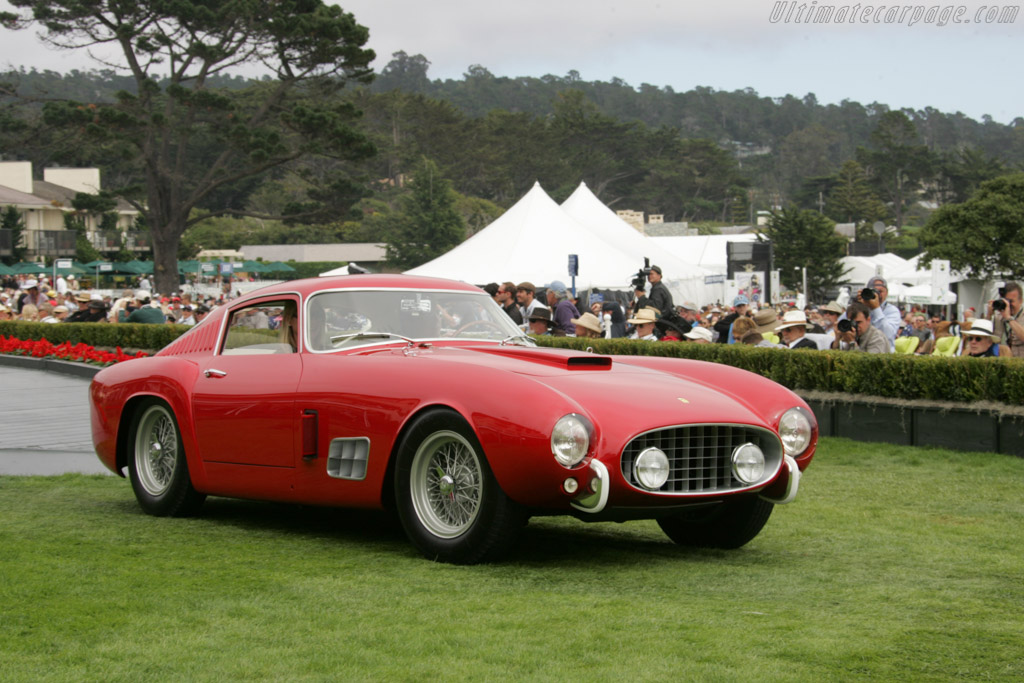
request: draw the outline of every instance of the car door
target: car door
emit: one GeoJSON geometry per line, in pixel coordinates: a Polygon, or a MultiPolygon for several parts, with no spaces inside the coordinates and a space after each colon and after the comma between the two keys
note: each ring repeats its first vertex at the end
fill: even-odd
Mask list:
{"type": "Polygon", "coordinates": [[[273,467],[294,468],[299,446],[299,417],[296,412],[295,392],[302,374],[302,359],[292,325],[297,325],[298,297],[278,296],[264,300],[250,301],[228,313],[217,353],[201,363],[193,394],[193,406],[200,457],[207,462],[273,467]]]}

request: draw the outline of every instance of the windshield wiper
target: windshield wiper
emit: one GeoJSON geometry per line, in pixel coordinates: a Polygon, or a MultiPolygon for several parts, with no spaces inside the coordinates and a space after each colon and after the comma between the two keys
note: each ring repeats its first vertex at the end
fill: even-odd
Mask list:
{"type": "Polygon", "coordinates": [[[508,344],[536,347],[536,342],[529,336],[520,334],[507,337],[500,342],[501,347],[508,344]]]}
{"type": "Polygon", "coordinates": [[[330,338],[332,345],[338,346],[348,341],[366,339],[383,339],[396,338],[404,341],[411,345],[416,345],[416,341],[399,334],[387,332],[381,332],[367,331],[334,336],[330,338]]]}

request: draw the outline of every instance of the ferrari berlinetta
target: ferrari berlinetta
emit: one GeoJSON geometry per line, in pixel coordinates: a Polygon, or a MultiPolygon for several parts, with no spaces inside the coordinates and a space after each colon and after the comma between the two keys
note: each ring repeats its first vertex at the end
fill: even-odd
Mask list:
{"type": "Polygon", "coordinates": [[[152,357],[110,366],[96,375],[90,389],[92,429],[97,455],[110,470],[129,478],[138,503],[149,514],[182,516],[196,513],[207,496],[395,510],[411,542],[429,559],[458,563],[486,562],[508,553],[530,516],[565,514],[592,521],[654,519],[671,540],[681,545],[738,548],[758,535],[776,505],[792,501],[817,445],[817,423],[806,403],[789,390],[756,374],[713,363],[643,356],[614,356],[537,347],[483,290],[460,282],[400,275],[351,275],[287,282],[262,288],[214,310],[207,318],[152,357]]]}

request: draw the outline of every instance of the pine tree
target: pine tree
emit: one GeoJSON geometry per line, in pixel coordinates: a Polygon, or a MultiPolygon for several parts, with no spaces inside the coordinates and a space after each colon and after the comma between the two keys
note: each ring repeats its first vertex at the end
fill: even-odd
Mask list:
{"type": "Polygon", "coordinates": [[[24,234],[25,226],[22,214],[18,209],[13,206],[7,206],[0,214],[0,229],[11,231],[11,246],[12,252],[10,256],[5,259],[9,264],[14,264],[23,260],[27,249],[22,245],[24,234]]]}
{"type": "Polygon", "coordinates": [[[774,265],[780,272],[780,277],[784,286],[797,290],[802,276],[799,269],[806,266],[808,289],[810,293],[809,300],[821,299],[825,290],[839,284],[845,274],[841,259],[845,255],[846,239],[835,232],[834,222],[812,210],[784,209],[773,213],[762,234],[773,243],[774,265]]]}
{"type": "Polygon", "coordinates": [[[388,263],[405,270],[429,261],[445,253],[463,241],[467,232],[463,219],[456,208],[456,196],[449,181],[443,177],[436,163],[424,158],[412,177],[411,183],[412,193],[405,200],[403,214],[397,219],[390,232],[387,249],[388,263]]]}

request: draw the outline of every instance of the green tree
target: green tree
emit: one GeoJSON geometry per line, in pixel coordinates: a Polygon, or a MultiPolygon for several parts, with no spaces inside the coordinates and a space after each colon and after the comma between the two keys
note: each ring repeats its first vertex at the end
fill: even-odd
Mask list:
{"type": "Polygon", "coordinates": [[[919,235],[920,244],[925,250],[921,265],[927,266],[934,259],[949,260],[952,269],[971,273],[972,277],[983,279],[996,276],[1018,279],[1024,277],[1024,173],[1016,173],[984,182],[973,196],[962,204],[947,204],[939,208],[931,217],[919,235]]]}
{"type": "Polygon", "coordinates": [[[827,214],[838,221],[848,223],[869,223],[886,218],[887,214],[886,207],[872,190],[866,173],[861,165],[854,160],[848,160],[841,166],[827,198],[826,206],[827,214]]]}
{"type": "Polygon", "coordinates": [[[388,236],[387,259],[389,263],[404,270],[432,260],[462,242],[466,235],[465,224],[456,207],[457,198],[449,182],[441,174],[436,163],[424,158],[411,180],[411,194],[405,198],[403,214],[396,220],[388,236]]]}
{"type": "Polygon", "coordinates": [[[966,148],[944,155],[939,165],[938,187],[934,193],[936,199],[941,203],[963,203],[973,195],[981,183],[1005,174],[1009,171],[1001,160],[987,155],[982,151],[974,148],[966,148]]]}
{"type": "Polygon", "coordinates": [[[806,267],[809,295],[808,300],[821,300],[826,289],[836,286],[842,281],[845,271],[841,259],[846,253],[846,239],[835,232],[835,223],[813,210],[783,209],[772,214],[761,235],[763,239],[770,240],[773,246],[774,265],[780,272],[780,278],[784,286],[794,289],[801,288],[802,274],[800,269],[806,267]]]}
{"type": "Polygon", "coordinates": [[[217,215],[250,215],[243,202],[265,172],[279,168],[296,168],[310,185],[305,201],[292,203],[285,209],[293,218],[324,219],[337,216],[365,193],[345,173],[344,161],[369,157],[373,147],[349,125],[358,113],[336,96],[350,80],[369,81],[372,51],[362,49],[369,34],[350,14],[321,0],[278,0],[274,2],[182,0],[178,3],[149,0],[127,3],[116,0],[10,0],[23,14],[1,13],[0,19],[7,28],[19,29],[38,24],[45,42],[67,48],[99,47],[118,50],[132,78],[133,89],[119,91],[116,103],[50,102],[43,111],[49,125],[77,131],[103,143],[107,156],[136,160],[136,172],[143,184],[110,189],[134,204],[144,214],[153,238],[156,288],[171,292],[177,285],[176,255],[182,234],[192,223],[217,215]],[[274,77],[237,90],[215,87],[215,77],[246,64],[270,69],[274,77]],[[325,160],[316,166],[298,164],[312,156],[325,160]]]}
{"type": "Polygon", "coordinates": [[[905,207],[916,199],[923,183],[930,176],[933,159],[927,147],[922,144],[914,124],[902,111],[888,111],[881,116],[877,125],[870,135],[871,148],[857,148],[857,159],[867,170],[878,192],[891,206],[895,224],[898,229],[903,227],[905,207]]]}
{"type": "Polygon", "coordinates": [[[87,230],[84,216],[78,213],[66,213],[63,217],[64,229],[76,232],[76,250],[75,259],[81,263],[87,263],[100,260],[103,256],[90,242],[87,236],[87,230]]]}
{"type": "Polygon", "coordinates": [[[15,206],[6,206],[0,214],[0,229],[10,230],[12,253],[10,257],[5,258],[8,264],[12,264],[20,262],[24,259],[27,249],[23,244],[24,232],[26,228],[22,214],[15,206]]]}

